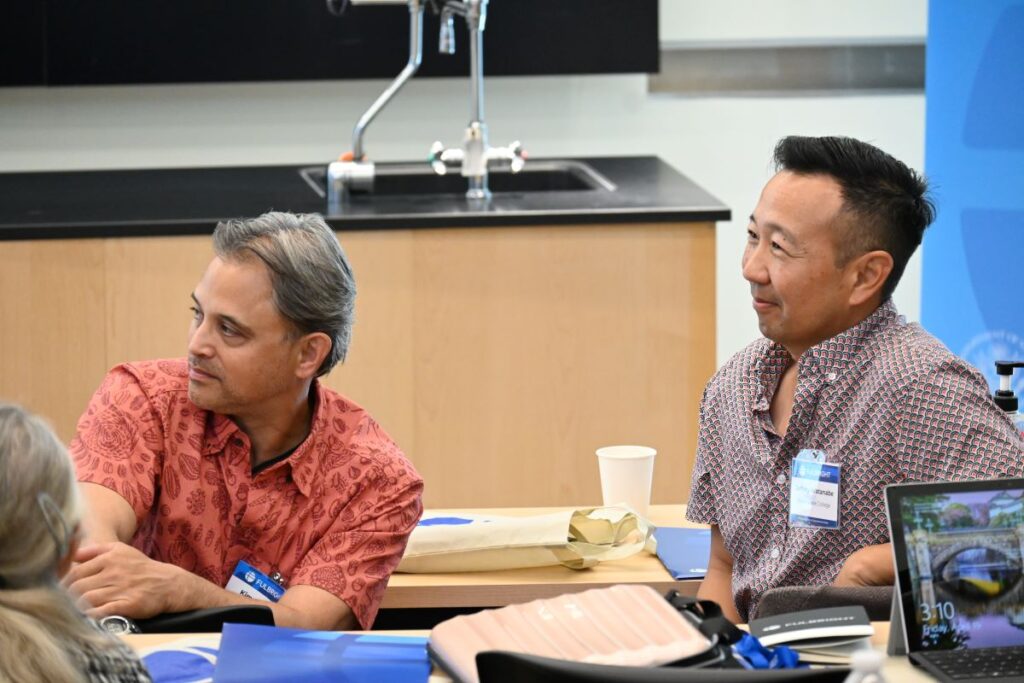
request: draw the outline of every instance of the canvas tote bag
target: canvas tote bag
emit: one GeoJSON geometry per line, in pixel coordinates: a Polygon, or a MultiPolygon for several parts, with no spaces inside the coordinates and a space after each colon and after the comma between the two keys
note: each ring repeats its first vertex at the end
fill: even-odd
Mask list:
{"type": "Polygon", "coordinates": [[[640,552],[649,543],[653,546],[653,525],[630,508],[619,506],[573,509],[535,516],[517,517],[462,515],[455,517],[427,514],[412,533],[405,554],[396,571],[410,573],[437,573],[487,571],[561,565],[574,569],[592,567],[602,561],[621,559],[640,552]]]}

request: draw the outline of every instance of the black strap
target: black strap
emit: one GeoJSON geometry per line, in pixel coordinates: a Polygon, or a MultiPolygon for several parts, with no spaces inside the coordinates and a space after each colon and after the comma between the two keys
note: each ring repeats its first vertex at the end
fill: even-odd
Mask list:
{"type": "Polygon", "coordinates": [[[680,612],[687,612],[697,617],[698,627],[702,634],[709,638],[717,637],[718,642],[730,645],[739,641],[745,633],[723,615],[721,608],[716,602],[709,600],[699,600],[692,596],[685,596],[673,590],[665,596],[669,603],[680,612]]]}

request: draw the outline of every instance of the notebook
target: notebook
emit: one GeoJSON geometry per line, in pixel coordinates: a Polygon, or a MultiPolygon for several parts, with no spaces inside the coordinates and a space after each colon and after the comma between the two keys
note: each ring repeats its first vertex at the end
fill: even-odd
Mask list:
{"type": "Polygon", "coordinates": [[[854,653],[871,647],[870,640],[874,630],[865,608],[859,605],[853,605],[792,612],[751,620],[749,624],[750,633],[766,647],[785,645],[798,652],[802,663],[829,664],[849,664],[854,653]]]}
{"type": "Polygon", "coordinates": [[[1022,569],[1024,538],[1024,478],[961,482],[938,482],[886,486],[886,502],[896,570],[892,629],[900,631],[907,656],[940,680],[967,683],[996,680],[1024,683],[1024,575],[1022,569]]]}

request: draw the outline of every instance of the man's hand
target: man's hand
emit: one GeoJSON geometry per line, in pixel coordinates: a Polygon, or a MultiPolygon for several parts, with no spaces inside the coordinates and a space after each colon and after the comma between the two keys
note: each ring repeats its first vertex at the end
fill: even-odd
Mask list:
{"type": "Polygon", "coordinates": [[[837,586],[872,586],[893,585],[895,577],[892,555],[891,543],[866,546],[852,553],[846,560],[833,584],[837,586]]]}
{"type": "Polygon", "coordinates": [[[120,542],[87,545],[78,550],[74,557],[76,563],[63,579],[63,583],[73,594],[82,598],[91,606],[87,613],[94,618],[115,614],[135,618],[147,618],[166,612],[180,611],[186,608],[177,604],[181,595],[186,592],[185,585],[192,575],[176,566],[152,560],[133,547],[120,542]]]}
{"type": "Polygon", "coordinates": [[[347,604],[327,591],[309,585],[299,585],[289,589],[278,603],[258,601],[225,590],[179,567],[151,559],[133,547],[118,541],[84,547],[75,553],[74,559],[77,563],[65,576],[62,582],[72,593],[89,603],[88,615],[97,618],[114,614],[137,619],[143,619],[169,612],[179,612],[198,608],[248,604],[266,606],[272,608],[276,625],[310,629],[352,629],[360,626],[347,604]]]}

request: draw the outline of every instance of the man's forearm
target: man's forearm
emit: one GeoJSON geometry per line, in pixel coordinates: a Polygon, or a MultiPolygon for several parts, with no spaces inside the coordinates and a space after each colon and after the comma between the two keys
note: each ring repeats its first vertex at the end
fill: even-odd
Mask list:
{"type": "Polygon", "coordinates": [[[279,602],[262,601],[246,597],[217,586],[201,577],[182,570],[183,576],[180,586],[174,592],[175,598],[169,603],[168,612],[179,612],[195,609],[241,605],[262,605],[272,608],[275,625],[283,627],[314,629],[332,629],[336,625],[322,623],[315,614],[304,613],[279,602]]]}
{"type": "Polygon", "coordinates": [[[702,582],[697,594],[698,599],[711,600],[719,604],[725,617],[734,623],[742,623],[736,607],[733,596],[731,582],[731,571],[709,567],[708,572],[702,582]]]}
{"type": "Polygon", "coordinates": [[[86,501],[87,513],[84,520],[84,528],[86,537],[90,543],[99,543],[118,542],[129,543],[136,530],[135,514],[130,504],[117,492],[99,484],[87,482],[78,482],[79,489],[86,501]]]}

